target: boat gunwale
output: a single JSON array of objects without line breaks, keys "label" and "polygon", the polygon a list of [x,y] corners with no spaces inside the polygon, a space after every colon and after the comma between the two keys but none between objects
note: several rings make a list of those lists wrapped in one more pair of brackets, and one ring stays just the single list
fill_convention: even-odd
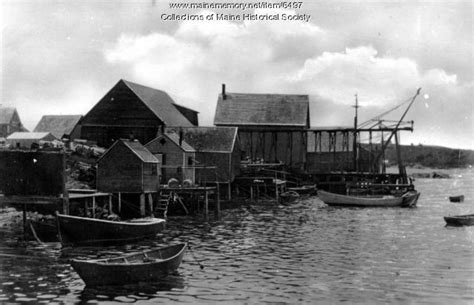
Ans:
[{"label": "boat gunwale", "polygon": [[165,223],[166,221],[165,219],[159,218],[150,218],[150,221],[141,221],[137,222],[125,221],[117,221],[101,219],[85,217],[56,213],[57,218],[70,219],[83,221],[84,220],[102,223],[130,226],[149,226],[150,224],[154,224]]},{"label": "boat gunwale", "polygon": [[[71,261],[76,263],[92,265],[109,266],[128,266],[132,265],[137,266],[158,264],[172,260],[179,256],[184,252],[187,247],[187,243],[181,243],[174,245],[153,249],[146,251],[131,253],[126,254],[121,256],[106,258],[87,260],[75,259],[71,259]],[[157,251],[157,250],[169,248],[175,246],[181,246],[181,249],[174,255],[167,258],[156,261],[144,262],[136,263],[130,262],[110,263],[104,262],[111,259],[127,258],[136,255]]]}]

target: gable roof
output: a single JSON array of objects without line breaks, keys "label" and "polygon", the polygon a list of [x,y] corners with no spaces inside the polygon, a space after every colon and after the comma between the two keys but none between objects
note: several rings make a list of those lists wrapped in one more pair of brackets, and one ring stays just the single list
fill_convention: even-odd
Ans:
[{"label": "gable roof", "polygon": [[194,126],[177,108],[181,107],[193,112],[198,112],[180,105],[177,105],[173,100],[166,92],[130,82],[125,80],[121,80],[127,87],[131,89],[140,100],[163,122],[168,126]]},{"label": "gable roof", "polygon": [[0,107],[0,124],[10,124],[12,118],[16,111],[16,109],[15,108],[7,107]]},{"label": "gable roof", "polygon": [[234,148],[237,137],[237,127],[182,127],[178,128],[166,128],[166,133],[173,133],[179,138],[179,134],[181,131],[184,141],[198,152],[232,152]]},{"label": "gable roof", "polygon": [[131,151],[141,160],[146,163],[159,163],[159,160],[144,146],[139,142],[137,141],[132,141],[124,139],[120,139],[115,142],[107,150],[97,161],[98,162],[102,159],[117,145],[123,144],[126,147]]},{"label": "gable roof", "polygon": [[65,135],[69,135],[82,117],[82,115],[44,115],[39,122],[35,128],[33,132],[50,132],[56,137],[60,139]]},{"label": "gable roof", "polygon": [[265,94],[226,93],[224,99],[220,93],[218,100],[214,122],[215,125],[249,125],[272,126],[286,126],[309,127],[309,100],[308,95]]},{"label": "gable roof", "polygon": [[49,136],[55,137],[48,132],[15,132],[13,133],[7,137],[8,140],[17,139],[42,139]]}]

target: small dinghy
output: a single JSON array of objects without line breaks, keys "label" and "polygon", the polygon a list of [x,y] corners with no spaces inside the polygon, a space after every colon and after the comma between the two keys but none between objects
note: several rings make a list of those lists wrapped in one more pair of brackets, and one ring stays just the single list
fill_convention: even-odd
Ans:
[{"label": "small dinghy", "polygon": [[450,203],[451,202],[463,202],[464,200],[464,195],[459,195],[457,196],[449,196]]},{"label": "small dinghy", "polygon": [[103,259],[87,260],[72,259],[70,262],[72,266],[88,287],[95,286],[118,285],[136,284],[140,282],[152,282],[163,278],[177,270],[183,258],[187,243],[182,243],[175,245],[151,249],[146,251],[110,258]]},{"label": "small dinghy", "polygon": [[445,222],[446,220],[447,225],[456,226],[470,226],[474,225],[474,214],[470,214],[466,215],[448,216],[446,216],[444,218]]}]

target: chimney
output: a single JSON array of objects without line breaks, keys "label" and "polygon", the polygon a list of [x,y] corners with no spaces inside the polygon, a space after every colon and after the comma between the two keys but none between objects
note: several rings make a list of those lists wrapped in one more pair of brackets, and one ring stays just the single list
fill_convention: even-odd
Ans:
[{"label": "chimney", "polygon": [[226,91],[225,84],[222,84],[222,99],[225,100],[226,98]]}]

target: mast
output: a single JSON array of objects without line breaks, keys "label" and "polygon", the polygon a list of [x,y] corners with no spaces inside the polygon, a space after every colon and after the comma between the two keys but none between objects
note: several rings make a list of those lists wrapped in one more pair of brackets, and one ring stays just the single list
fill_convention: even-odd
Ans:
[{"label": "mast", "polygon": [[355,105],[353,106],[351,106],[355,108],[354,127],[353,140],[353,165],[356,172],[358,172],[359,171],[357,159],[357,136],[358,116],[358,107],[359,109],[358,101],[358,97],[356,93],[355,95]]}]

